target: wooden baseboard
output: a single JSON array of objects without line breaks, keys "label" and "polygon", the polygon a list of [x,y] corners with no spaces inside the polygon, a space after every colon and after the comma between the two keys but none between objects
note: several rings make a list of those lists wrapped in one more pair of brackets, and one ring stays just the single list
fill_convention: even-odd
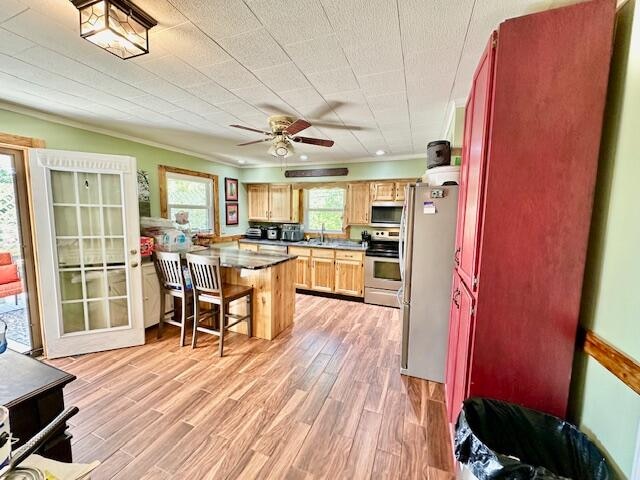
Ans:
[{"label": "wooden baseboard", "polygon": [[618,350],[589,329],[583,332],[584,338],[583,347],[584,351],[617,377],[624,383],[638,394],[640,394],[640,364],[630,357]]}]

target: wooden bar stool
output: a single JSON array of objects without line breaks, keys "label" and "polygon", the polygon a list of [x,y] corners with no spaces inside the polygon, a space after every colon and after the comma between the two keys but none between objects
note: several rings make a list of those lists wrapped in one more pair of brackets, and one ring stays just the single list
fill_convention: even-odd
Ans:
[{"label": "wooden bar stool", "polygon": [[[223,356],[224,331],[243,321],[247,322],[247,336],[252,337],[252,297],[253,287],[228,284],[223,284],[221,279],[220,260],[216,258],[191,254],[186,255],[193,288],[194,316],[194,325],[192,341],[192,348],[196,347],[198,331],[219,336],[219,356]],[[200,321],[205,318],[200,314],[199,302],[205,302],[219,307],[219,329],[199,325]],[[243,316],[229,313],[229,303],[246,297],[247,307],[247,314]],[[228,323],[228,319],[233,319],[233,323]]]},{"label": "wooden bar stool", "polygon": [[[158,339],[162,336],[163,323],[167,323],[181,328],[180,337],[180,345],[185,346],[186,323],[192,316],[187,316],[187,306],[193,295],[193,291],[187,287],[179,253],[162,252],[158,251],[154,253],[154,263],[160,285],[160,315],[158,327]],[[181,299],[181,322],[166,318],[167,315],[176,313],[174,308],[169,311],[165,311],[166,307],[166,295]]]}]

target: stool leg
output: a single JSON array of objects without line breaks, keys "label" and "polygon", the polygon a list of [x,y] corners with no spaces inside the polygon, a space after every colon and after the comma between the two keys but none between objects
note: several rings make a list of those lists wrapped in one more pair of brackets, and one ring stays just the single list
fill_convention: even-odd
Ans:
[{"label": "stool leg", "polygon": [[220,326],[219,349],[219,356],[222,357],[223,355],[223,347],[225,327],[226,309],[226,305],[224,301],[222,301],[220,307]]},{"label": "stool leg", "polygon": [[182,306],[181,311],[182,316],[181,321],[180,346],[183,347],[185,344],[186,325],[187,317],[187,302],[188,296],[183,291],[183,297],[181,298],[181,302]]},{"label": "stool leg", "polygon": [[194,291],[193,295],[194,307],[193,325],[192,342],[192,348],[195,349],[196,347],[198,329],[199,311],[199,307],[197,299],[197,293]]},{"label": "stool leg", "polygon": [[160,295],[160,309],[157,336],[158,339],[161,338],[162,334],[163,323],[165,314],[166,304],[165,306],[166,301],[165,294],[163,290],[161,288]]},{"label": "stool leg", "polygon": [[247,313],[248,317],[246,321],[247,321],[247,328],[248,336],[252,338],[252,320],[253,310],[252,306],[253,302],[252,294],[251,294],[247,296]]}]

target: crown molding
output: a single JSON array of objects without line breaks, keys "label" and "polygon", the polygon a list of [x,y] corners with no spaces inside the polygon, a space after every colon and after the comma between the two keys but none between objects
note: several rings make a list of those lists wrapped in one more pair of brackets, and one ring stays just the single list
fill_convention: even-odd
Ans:
[{"label": "crown molding", "polygon": [[40,111],[8,102],[0,101],[0,109],[2,109],[62,125],[108,136],[137,143],[178,153],[191,156],[219,164],[236,168],[243,168],[243,166],[232,162],[220,159],[219,157],[204,155],[200,153],[158,142],[152,141],[135,136],[124,134],[108,129],[91,125],[61,116]]}]

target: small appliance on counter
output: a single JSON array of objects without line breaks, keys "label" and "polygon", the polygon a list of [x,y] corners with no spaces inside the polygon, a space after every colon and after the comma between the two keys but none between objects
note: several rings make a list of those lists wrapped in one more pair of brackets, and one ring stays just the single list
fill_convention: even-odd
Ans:
[{"label": "small appliance on counter", "polygon": [[372,238],[371,234],[367,231],[365,230],[361,232],[361,243],[364,247],[366,249],[370,243],[372,239]]},{"label": "small appliance on counter", "polygon": [[451,151],[450,142],[446,140],[431,141],[427,145],[427,169],[448,165],[451,163]]},{"label": "small appliance on counter", "polygon": [[267,232],[265,227],[251,227],[247,229],[246,234],[245,233],[246,238],[251,239],[258,240],[267,238]]},{"label": "small appliance on counter", "polygon": [[460,181],[460,166],[454,166],[448,165],[427,169],[427,170],[422,178],[422,182],[431,186],[444,186],[459,185]]},{"label": "small appliance on counter", "polygon": [[281,240],[285,241],[289,241],[293,242],[302,241],[304,237],[304,233],[301,224],[283,224],[281,231]]},{"label": "small appliance on counter", "polygon": [[278,240],[280,237],[280,227],[278,226],[269,226],[266,231],[267,239],[270,240]]}]

